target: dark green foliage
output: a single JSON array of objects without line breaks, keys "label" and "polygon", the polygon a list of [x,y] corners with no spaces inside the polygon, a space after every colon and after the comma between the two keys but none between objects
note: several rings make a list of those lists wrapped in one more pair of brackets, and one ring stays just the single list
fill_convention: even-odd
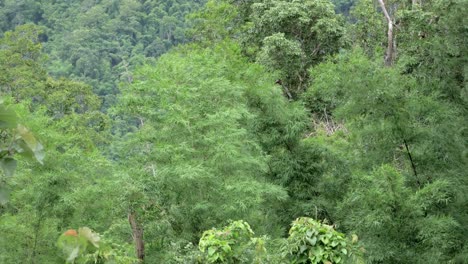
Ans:
[{"label": "dark green foliage", "polygon": [[38,36],[40,33],[40,29],[32,24],[17,27],[15,31],[6,32],[4,37],[0,39],[0,92],[2,96],[11,95],[18,101],[26,98],[39,97],[43,96],[43,90],[44,82],[47,78],[47,74],[44,67],[44,56],[41,50],[41,44],[39,43]]},{"label": "dark green foliage", "polygon": [[[427,94],[412,77],[401,75],[397,70],[384,67],[381,62],[374,63],[359,52],[339,55],[334,60],[316,67],[312,72],[316,78],[310,90],[303,96],[313,113],[321,110],[313,107],[319,105],[331,114],[330,117],[345,123],[349,133],[345,134],[348,144],[343,150],[352,161],[353,183],[344,202],[338,211],[340,221],[346,229],[353,230],[360,235],[371,262],[395,263],[408,261],[417,263],[435,260],[442,262],[450,260],[456,252],[461,252],[461,234],[465,233],[462,223],[467,215],[458,209],[466,205],[466,199],[462,198],[467,186],[463,174],[466,160],[461,156],[463,145],[462,135],[457,127],[464,122],[460,119],[460,113],[449,103],[443,101],[435,94]],[[446,247],[439,247],[434,251],[436,241],[444,241]],[[433,240],[428,237],[439,237]]]},{"label": "dark green foliage", "polygon": [[334,221],[334,207],[336,202],[340,201],[347,189],[347,185],[349,181],[349,174],[342,160],[320,142],[310,139],[305,139],[290,149],[281,149],[271,154],[270,169],[270,176],[273,181],[278,183],[285,187],[288,191],[290,198],[283,209],[284,222],[286,224],[291,217],[307,216]]},{"label": "dark green foliage", "polygon": [[444,141],[439,135],[444,135],[457,142],[463,142],[455,124],[462,122],[459,118],[459,112],[448,103],[438,100],[437,94],[426,94],[413,78],[400,75],[396,69],[389,69],[382,66],[380,62],[375,63],[365,57],[359,51],[349,55],[344,54],[337,57],[335,63],[331,61],[323,64],[313,70],[311,74],[318,76],[310,90],[303,96],[311,111],[318,112],[322,110],[316,108],[318,102],[328,102],[322,106],[325,110],[332,113],[338,119],[348,122],[348,127],[354,131],[354,139],[365,147],[364,153],[359,154],[363,166],[367,163],[371,166],[377,165],[382,162],[387,163],[395,162],[397,166],[405,168],[409,171],[413,170],[407,157],[410,150],[417,172],[413,181],[420,181],[420,184],[435,178],[438,170],[445,171],[447,164],[442,157],[448,155],[447,158],[456,165],[452,169],[460,168],[464,161],[459,154],[462,146],[456,146],[449,142]]},{"label": "dark green foliage", "polygon": [[41,5],[39,1],[29,0],[22,0],[18,1],[10,0],[0,1],[0,18],[1,16],[0,25],[0,32],[2,33],[12,29],[17,26],[28,23],[38,23],[42,18],[43,13],[41,9]]},{"label": "dark green foliage", "polygon": [[359,2],[356,0],[332,0],[332,2],[335,6],[335,11],[346,16],[349,16],[350,11],[356,2]]},{"label": "dark green foliage", "polygon": [[307,72],[308,68],[322,61],[325,56],[333,53],[343,46],[343,37],[344,31],[342,19],[336,15],[330,2],[313,0],[301,0],[285,1],[270,0],[254,2],[251,6],[251,12],[249,18],[249,28],[244,41],[249,45],[245,45],[247,54],[254,56],[258,61],[272,70],[280,72],[283,84],[296,96],[303,92],[306,88],[309,76]]},{"label": "dark green foliage", "polygon": [[40,37],[49,58],[48,70],[54,77],[67,77],[89,83],[99,95],[105,97],[105,103],[103,107],[107,109],[115,100],[115,96],[119,82],[131,82],[132,77],[131,72],[135,66],[140,65],[149,58],[157,57],[166,52],[173,46],[186,42],[185,31],[188,25],[185,21],[185,16],[198,8],[204,1],[139,1],[135,0],[97,1],[42,1],[7,1],[0,4],[4,5],[0,17],[0,34],[26,23],[33,23],[43,26],[44,32]]},{"label": "dark green foliage", "polygon": [[[205,1],[164,0],[9,1],[0,1],[0,158],[0,263],[63,263],[64,257],[75,263],[132,263],[134,255],[148,263],[424,263],[465,263],[468,258],[467,150],[466,32],[466,0],[384,0],[394,24],[396,57],[390,68],[383,65],[387,25],[378,1],[371,0],[252,0],[210,1],[202,8]],[[102,242],[89,228],[74,232],[72,228],[85,225],[102,234]],[[262,238],[253,238],[253,228]],[[288,239],[287,232],[295,217]],[[334,13],[342,12],[348,19]]]},{"label": "dark green foliage", "polygon": [[440,263],[449,261],[453,253],[460,250],[463,238],[461,234],[462,230],[461,224],[453,216],[437,213],[446,208],[453,202],[453,187],[444,180],[437,180],[416,191],[406,186],[404,176],[389,165],[384,165],[368,175],[356,174],[353,186],[353,192],[348,194],[340,210],[343,220],[342,224],[359,234],[366,250],[369,261],[373,263],[404,263],[408,261],[412,263]]},{"label": "dark green foliage", "polygon": [[466,83],[466,67],[468,55],[468,44],[467,37],[468,33],[466,27],[467,19],[464,10],[468,9],[468,3],[465,1],[452,1],[430,0],[417,8],[402,10],[399,14],[401,20],[406,26],[402,28],[400,49],[402,54],[401,59],[403,68],[406,73],[410,73],[426,86],[426,90],[436,91],[441,94],[444,98],[460,105],[466,110],[466,104],[468,101],[468,93]]}]

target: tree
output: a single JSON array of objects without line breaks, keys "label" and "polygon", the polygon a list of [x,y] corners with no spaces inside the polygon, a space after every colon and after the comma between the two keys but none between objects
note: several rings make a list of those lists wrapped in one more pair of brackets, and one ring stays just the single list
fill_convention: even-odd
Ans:
[{"label": "tree", "polygon": [[[457,254],[463,254],[463,248],[459,246],[460,234],[466,232],[460,225],[466,217],[465,213],[461,213],[457,208],[466,202],[462,195],[466,190],[465,179],[461,170],[464,166],[462,135],[456,124],[464,123],[460,118],[460,112],[434,94],[426,94],[413,77],[401,74],[397,69],[384,66],[380,58],[376,63],[369,59],[359,50],[349,54],[341,54],[332,60],[313,69],[312,73],[316,78],[312,86],[304,96],[305,101],[312,110],[320,102],[331,115],[333,119],[344,123],[348,132],[342,136],[348,143],[341,146],[343,153],[350,161],[353,183],[349,188],[348,197],[337,211],[340,215],[335,218],[343,224],[343,229],[356,231],[361,237],[367,250],[371,261],[389,263],[404,261],[413,258],[415,263],[422,256],[442,262],[454,259]],[[360,208],[356,212],[354,220],[349,218],[350,212],[344,208],[356,208],[358,203]],[[434,251],[430,248],[439,243],[446,243],[447,247]],[[410,245],[417,248],[419,254],[415,255],[405,249]],[[430,235],[438,238],[433,240],[427,240]],[[387,194],[382,190],[396,190]],[[375,229],[368,228],[374,222]],[[424,196],[430,192],[435,196]],[[435,205],[426,207],[425,203]],[[373,182],[370,186],[367,181]]]},{"label": "tree", "polygon": [[22,100],[29,97],[34,94],[37,99],[43,96],[43,85],[47,75],[44,66],[44,56],[41,50],[42,47],[39,41],[38,37],[40,33],[40,29],[35,25],[30,24],[17,27],[15,31],[6,32],[4,37],[0,39],[0,92],[3,96],[7,95],[11,95],[18,101]]},{"label": "tree", "polygon": [[395,25],[394,19],[391,18],[383,0],[378,0],[379,4],[387,22],[388,27],[387,32],[387,48],[385,58],[385,65],[390,66],[394,63],[396,55],[396,42],[394,34],[394,23]]},{"label": "tree", "polygon": [[[267,182],[264,177],[266,170],[266,158],[256,140],[248,129],[256,116],[249,111],[246,95],[247,90],[246,81],[270,94],[275,86],[263,84],[263,79],[258,85],[258,66],[247,64],[238,53],[240,49],[228,42],[206,49],[195,46],[186,46],[160,58],[156,66],[146,66],[138,71],[136,82],[125,89],[121,100],[123,108],[135,118],[139,131],[128,136],[130,145],[122,149],[122,158],[128,160],[124,163],[139,169],[132,169],[132,178],[145,189],[140,192],[154,200],[155,206],[148,215],[160,214],[170,224],[168,232],[175,234],[178,240],[196,242],[202,230],[221,223],[229,219],[242,218],[248,220],[256,226],[262,221],[273,221],[267,226],[274,225],[275,217],[270,218],[268,214],[277,202],[286,199],[286,194],[280,187]],[[142,218],[146,232],[153,233],[148,224],[153,220]],[[137,201],[138,207],[149,207]]]},{"label": "tree", "polygon": [[411,8],[407,8],[399,13],[399,18],[404,26],[401,30],[399,39],[400,44],[401,64],[403,71],[416,77],[419,81],[424,83],[428,90],[438,92],[448,101],[455,103],[454,107],[466,109],[467,96],[466,85],[466,73],[463,68],[466,63],[466,60],[468,51],[466,43],[466,38],[467,34],[462,25],[465,23],[466,19],[462,11],[467,7],[466,1],[442,1],[432,0],[430,1],[423,1],[420,5],[418,0]]},{"label": "tree", "polygon": [[338,49],[344,45],[344,30],[342,18],[335,14],[333,6],[330,2],[311,0],[301,0],[287,1],[269,0],[253,3],[251,7],[251,13],[249,17],[250,27],[245,36],[246,52],[254,56],[257,61],[265,65],[271,70],[280,72],[282,82],[291,92],[295,98],[305,90],[309,81],[308,68],[322,61],[327,55],[335,53]]},{"label": "tree", "polygon": [[405,177],[390,165],[384,165],[367,175],[356,175],[353,182],[353,192],[349,192],[340,209],[344,226],[359,234],[368,258],[371,263],[395,263],[408,261],[417,263],[446,262],[454,259],[454,252],[460,251],[463,238],[460,234],[461,228],[460,224],[451,214],[440,214],[440,209],[449,207],[453,193],[447,181],[443,180],[437,180],[414,192],[411,187],[405,186]]},{"label": "tree", "polygon": [[[1,147],[10,155],[17,153],[29,154],[44,164],[39,166],[34,162],[18,157],[22,165],[17,168],[15,177],[9,178],[6,184],[10,193],[10,198],[7,203],[0,204],[0,262],[5,263],[27,262],[34,263],[52,263],[60,261],[55,253],[53,239],[66,226],[74,224],[81,226],[88,224],[101,230],[107,230],[120,212],[111,208],[118,195],[114,190],[117,183],[109,162],[95,146],[106,141],[107,119],[99,112],[100,102],[90,86],[64,79],[54,80],[45,74],[42,64],[41,45],[35,42],[38,37],[37,27],[23,26],[12,32],[7,32],[0,42],[4,43],[1,51],[0,68],[6,72],[6,79],[2,80],[2,87],[8,87],[1,92],[9,108],[4,108],[2,135],[8,144]],[[12,172],[13,162],[11,157],[3,156],[7,161],[8,173]],[[100,198],[105,189],[107,200]],[[21,80],[12,86],[11,80]],[[15,108],[16,116],[10,109]],[[2,174],[2,191],[4,186]]]},{"label": "tree", "polygon": [[0,101],[0,132],[2,136],[2,139],[0,143],[0,167],[2,171],[0,175],[0,204],[2,205],[7,203],[8,199],[8,194],[7,181],[15,172],[17,165],[17,160],[14,158],[18,155],[22,155],[26,157],[32,158],[42,164],[44,157],[43,146],[28,129],[17,121],[17,116],[14,110],[4,105],[3,101]]}]

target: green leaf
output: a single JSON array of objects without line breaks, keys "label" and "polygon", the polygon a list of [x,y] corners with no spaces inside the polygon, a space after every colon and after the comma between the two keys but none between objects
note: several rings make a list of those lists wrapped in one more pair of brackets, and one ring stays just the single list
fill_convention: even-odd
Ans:
[{"label": "green leaf", "polygon": [[2,129],[9,128],[15,128],[17,124],[17,117],[15,112],[9,109],[2,105],[0,105],[0,128],[4,128]]},{"label": "green leaf", "polygon": [[66,233],[63,233],[59,238],[57,242],[57,246],[62,250],[67,259],[67,262],[69,262],[73,263],[74,259],[78,257],[80,253],[85,251],[87,246],[87,242],[85,238],[81,236],[70,235]]},{"label": "green leaf", "polygon": [[306,238],[309,243],[313,246],[315,246],[317,241],[317,237],[313,237],[311,238]]},{"label": "green leaf", "polygon": [[79,228],[78,231],[79,235],[83,237],[97,248],[99,248],[99,243],[100,239],[99,235],[91,230],[90,228],[86,227],[81,227],[83,228]]},{"label": "green leaf", "polygon": [[17,129],[18,132],[20,137],[24,142],[26,144],[21,144],[23,148],[26,152],[25,154],[27,155],[31,153],[40,164],[43,164],[44,154],[44,149],[42,145],[27,128],[22,125],[18,124]]},{"label": "green leaf", "polygon": [[211,256],[216,252],[216,248],[212,247],[211,247],[209,248],[208,249],[208,255]]},{"label": "green leaf", "polygon": [[8,157],[0,160],[0,166],[2,169],[5,175],[5,176],[9,177],[13,176],[17,166],[17,162],[15,159]]},{"label": "green leaf", "polygon": [[1,186],[0,184],[0,205],[4,205],[8,202],[8,198],[9,196],[10,190],[4,186]]},{"label": "green leaf", "polygon": [[307,247],[306,245],[301,245],[300,248],[300,253],[304,253],[302,252],[306,251]]},{"label": "green leaf", "polygon": [[80,250],[79,246],[75,247],[70,251],[70,252],[67,258],[67,262],[73,263],[73,261],[77,258],[79,253],[79,248]]}]

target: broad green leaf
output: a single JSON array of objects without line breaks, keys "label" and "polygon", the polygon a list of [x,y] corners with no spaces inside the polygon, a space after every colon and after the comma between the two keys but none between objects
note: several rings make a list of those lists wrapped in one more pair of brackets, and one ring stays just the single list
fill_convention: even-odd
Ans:
[{"label": "broad green leaf", "polygon": [[9,194],[10,193],[9,189],[4,186],[1,186],[0,184],[0,205],[3,205],[7,203],[8,202]]},{"label": "broad green leaf", "polygon": [[216,248],[212,247],[211,247],[209,248],[208,249],[208,255],[211,256],[216,252]]},{"label": "broad green leaf", "polygon": [[67,262],[73,263],[74,261],[78,256],[80,250],[79,246],[77,246],[73,248],[70,252],[67,258]]},{"label": "broad green leaf", "polygon": [[99,235],[91,230],[90,228],[86,227],[81,227],[83,228],[79,228],[78,231],[79,235],[85,238],[92,244],[97,248],[99,248],[99,243],[100,239]]},{"label": "broad green leaf", "polygon": [[306,238],[309,243],[313,246],[315,246],[317,239],[317,237],[313,236],[315,237],[310,238]]},{"label": "broad green leaf", "polygon": [[307,248],[307,246],[305,245],[301,245],[300,247],[300,251],[298,252],[303,253]]},{"label": "broad green leaf", "polygon": [[17,130],[19,134],[19,139],[23,140],[25,144],[22,144],[22,147],[25,148],[26,153],[24,154],[29,154],[31,153],[37,161],[41,164],[43,164],[44,155],[44,149],[42,145],[27,128],[22,125],[18,124],[17,129]]},{"label": "broad green leaf", "polygon": [[10,109],[7,109],[4,105],[0,105],[0,128],[4,128],[2,129],[9,128],[15,128],[17,124],[17,117],[15,112]]},{"label": "broad green leaf", "polygon": [[5,176],[9,177],[13,176],[17,166],[17,162],[15,159],[8,157],[0,160],[0,166],[2,169],[5,175]]}]

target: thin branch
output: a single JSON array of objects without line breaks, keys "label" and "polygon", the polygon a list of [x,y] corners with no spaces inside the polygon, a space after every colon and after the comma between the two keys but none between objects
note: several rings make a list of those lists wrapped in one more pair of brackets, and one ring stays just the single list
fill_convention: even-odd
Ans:
[{"label": "thin branch", "polygon": [[404,144],[409,158],[410,162],[411,163],[414,175],[415,176],[418,187],[422,186],[419,180],[418,176],[414,162],[412,158],[412,156],[407,143],[406,139],[403,139]]}]

